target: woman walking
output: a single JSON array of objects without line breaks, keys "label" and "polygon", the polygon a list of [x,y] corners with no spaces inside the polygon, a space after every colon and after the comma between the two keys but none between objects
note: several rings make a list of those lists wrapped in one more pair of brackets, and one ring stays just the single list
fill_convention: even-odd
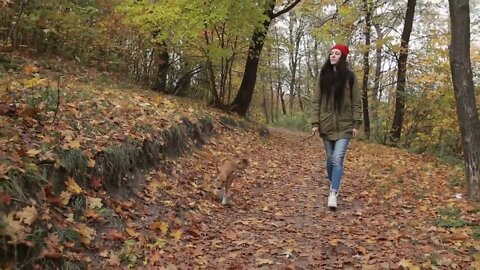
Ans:
[{"label": "woman walking", "polygon": [[343,171],[344,158],[351,138],[356,137],[358,133],[359,128],[362,123],[362,105],[360,93],[357,86],[354,74],[349,68],[346,60],[349,50],[347,46],[340,44],[332,46],[329,57],[321,69],[318,84],[315,89],[312,99],[313,113],[311,121],[312,125],[312,134],[319,133],[323,141],[327,157],[326,167],[330,184],[330,193],[328,199],[327,206],[332,209],[336,209],[337,205],[337,199],[340,187]]}]

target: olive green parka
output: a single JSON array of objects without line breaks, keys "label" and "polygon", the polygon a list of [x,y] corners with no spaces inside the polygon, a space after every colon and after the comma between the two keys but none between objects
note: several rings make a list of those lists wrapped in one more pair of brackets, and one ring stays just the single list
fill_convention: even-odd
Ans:
[{"label": "olive green parka", "polygon": [[321,93],[320,88],[320,80],[318,80],[313,94],[311,99],[312,107],[312,112],[311,121],[312,127],[318,127],[320,135],[324,138],[331,140],[335,140],[345,138],[351,138],[353,129],[357,129],[358,130],[362,123],[362,102],[359,88],[355,76],[352,71],[353,81],[353,87],[349,86],[351,84],[348,79],[344,89],[344,96],[341,108],[337,113],[334,109],[333,102],[334,95],[331,95],[331,99],[329,103],[323,98],[320,104]]}]

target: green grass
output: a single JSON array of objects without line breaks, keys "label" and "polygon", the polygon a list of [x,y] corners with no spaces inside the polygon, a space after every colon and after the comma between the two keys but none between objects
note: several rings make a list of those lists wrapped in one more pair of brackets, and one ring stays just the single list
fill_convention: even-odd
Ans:
[{"label": "green grass", "polygon": [[457,228],[464,227],[469,225],[469,223],[462,218],[461,211],[459,208],[455,207],[448,207],[444,208],[440,208],[438,211],[438,215],[436,221],[436,225],[440,227],[447,228]]},{"label": "green grass", "polygon": [[69,175],[73,176],[77,182],[78,182],[85,187],[85,181],[87,173],[87,159],[82,152],[78,149],[73,149],[71,150],[65,151],[61,153],[61,166],[63,166]]},{"label": "green grass", "polygon": [[466,182],[464,178],[454,175],[449,178],[449,182],[452,187],[464,187],[466,186]]},{"label": "green grass", "polygon": [[311,125],[309,117],[304,113],[296,113],[292,115],[283,115],[279,117],[279,119],[275,122],[270,124],[270,126],[275,127],[280,127],[292,130],[300,131],[304,131],[307,132],[311,130]]},{"label": "green grass", "polygon": [[79,240],[80,238],[80,233],[77,231],[71,228],[65,228],[59,231],[59,237],[61,242],[75,242]]}]

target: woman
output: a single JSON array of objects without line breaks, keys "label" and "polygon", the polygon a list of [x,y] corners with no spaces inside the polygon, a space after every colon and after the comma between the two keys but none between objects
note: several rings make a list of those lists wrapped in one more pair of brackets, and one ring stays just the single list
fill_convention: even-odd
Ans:
[{"label": "woman", "polygon": [[348,68],[348,64],[346,60],[349,50],[347,46],[340,44],[332,46],[329,57],[321,69],[318,83],[311,101],[313,106],[312,125],[312,134],[319,133],[323,141],[327,157],[326,168],[331,185],[327,204],[329,208],[336,209],[337,205],[337,198],[340,187],[343,171],[343,165],[345,154],[351,138],[356,137],[358,133],[359,128],[362,123],[362,104],[359,90],[356,86],[354,73]]}]

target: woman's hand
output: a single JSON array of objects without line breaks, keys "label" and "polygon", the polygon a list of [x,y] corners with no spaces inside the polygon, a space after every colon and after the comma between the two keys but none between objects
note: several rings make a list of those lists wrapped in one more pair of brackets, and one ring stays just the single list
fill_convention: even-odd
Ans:
[{"label": "woman's hand", "polygon": [[358,133],[358,130],[357,129],[353,129],[352,132],[352,137],[356,137]]},{"label": "woman's hand", "polygon": [[311,132],[311,136],[315,135],[319,130],[319,128],[317,127],[312,127]]}]

